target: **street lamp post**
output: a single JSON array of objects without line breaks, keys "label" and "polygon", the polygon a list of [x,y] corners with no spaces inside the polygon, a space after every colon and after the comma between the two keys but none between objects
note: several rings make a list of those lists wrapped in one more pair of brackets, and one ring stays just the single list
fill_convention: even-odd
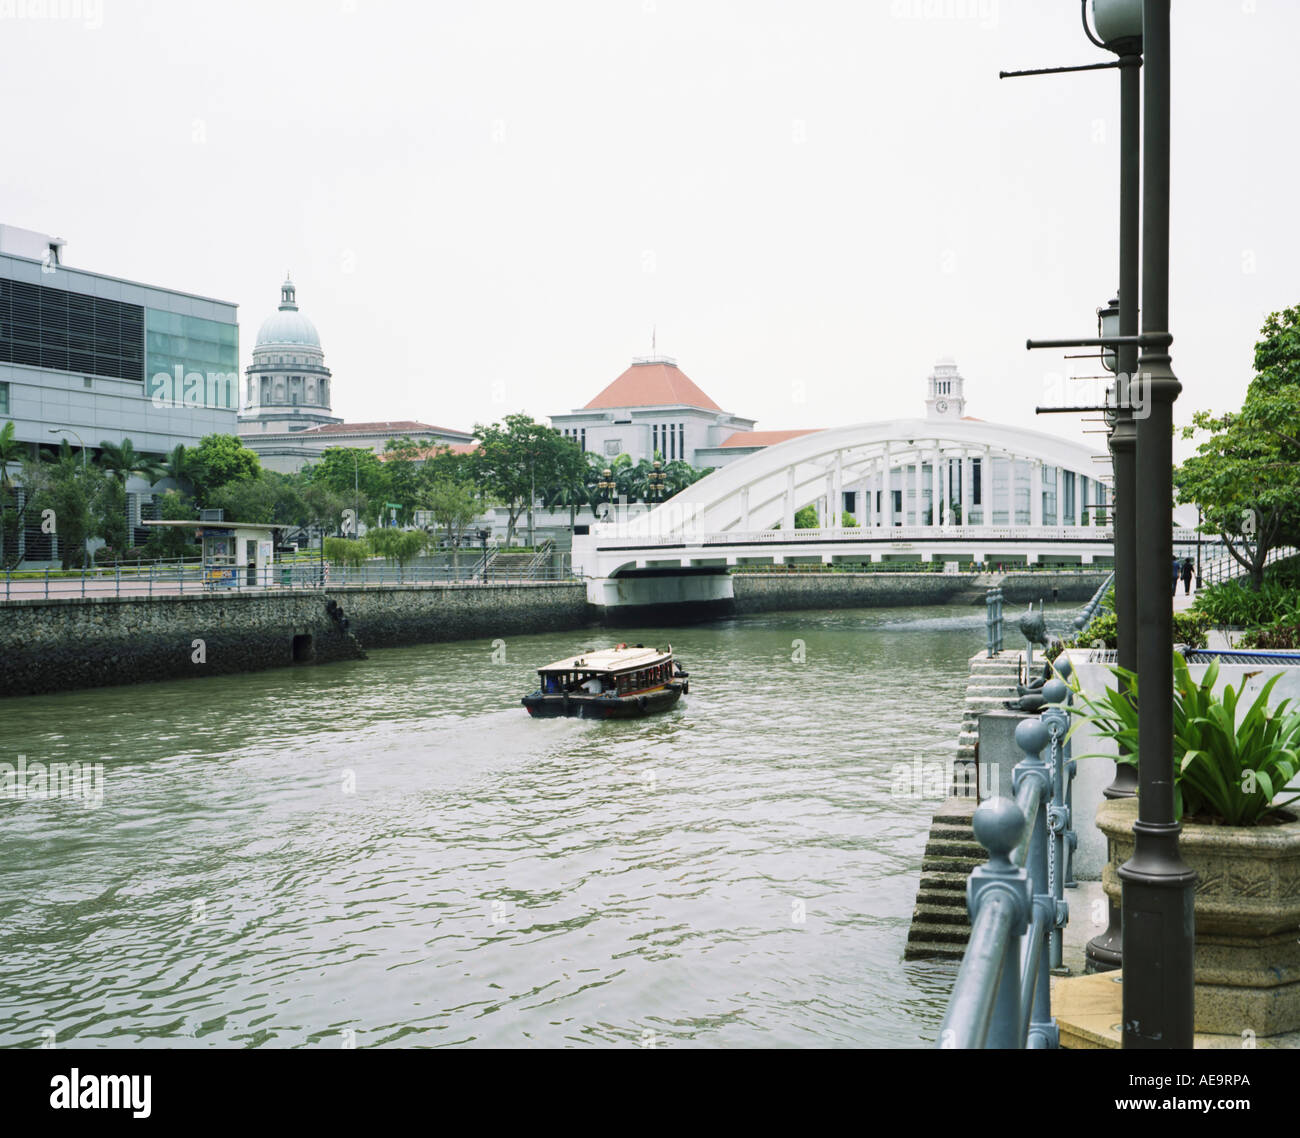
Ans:
[{"label": "street lamp post", "polygon": [[[617,485],[613,478],[612,468],[606,467],[602,472],[601,480],[598,481],[597,486],[602,498],[608,503],[612,501],[613,492],[617,489]],[[608,518],[609,510],[605,512],[604,519]]]},{"label": "street lamp post", "polygon": [[666,488],[666,476],[662,470],[662,461],[655,459],[651,473],[648,476],[649,497],[652,502],[658,502],[663,499]]},{"label": "street lamp post", "polygon": [[1170,0],[1143,0],[1144,91],[1143,106],[1142,350],[1138,378],[1146,389],[1145,417],[1137,423],[1136,478],[1142,492],[1137,499],[1137,657],[1139,681],[1139,816],[1134,825],[1134,854],[1117,871],[1122,884],[1123,953],[1124,965],[1122,1031],[1125,1048],[1192,1048],[1194,990],[1193,957],[1195,873],[1182,861],[1179,850],[1180,824],[1174,819],[1172,609],[1167,589],[1172,558],[1172,407],[1181,387],[1171,367],[1168,301],[1170,162]]},{"label": "street lamp post", "polygon": [[[1099,41],[1083,24],[1088,37],[1116,55],[1120,73],[1120,165],[1119,296],[1098,313],[1099,337],[1134,336],[1138,331],[1139,305],[1139,236],[1141,217],[1141,76],[1143,41],[1141,0],[1094,0],[1093,6]],[[1137,672],[1137,607],[1138,601],[1136,459],[1138,431],[1129,387],[1137,364],[1137,346],[1126,343],[1103,349],[1103,365],[1117,376],[1113,388],[1115,395],[1109,442],[1112,459],[1115,506],[1113,525],[1117,664],[1129,672]],[[1108,907],[1108,928],[1085,946],[1085,966],[1088,971],[1108,971],[1121,967],[1123,942],[1122,907],[1111,900]],[[1103,794],[1106,799],[1130,798],[1137,792],[1137,774],[1130,763],[1117,763],[1114,778]]]},{"label": "street lamp post", "polygon": [[[77,439],[81,449],[83,472],[83,482],[87,472],[87,449],[81,437],[75,430],[63,428],[55,428],[48,431],[52,434],[71,434]],[[83,553],[84,557],[83,572],[91,566],[89,543],[90,538],[88,518],[83,539]]]}]

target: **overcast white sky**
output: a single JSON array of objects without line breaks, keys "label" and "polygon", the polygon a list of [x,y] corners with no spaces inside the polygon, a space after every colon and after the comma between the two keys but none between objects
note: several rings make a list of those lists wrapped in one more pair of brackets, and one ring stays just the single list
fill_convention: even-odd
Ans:
[{"label": "overcast white sky", "polygon": [[[1033,405],[1059,396],[1060,353],[1026,353],[1025,338],[1093,334],[1095,310],[1117,287],[1118,73],[998,81],[998,69],[1094,62],[1108,58],[1084,40],[1076,0],[567,0],[554,1],[224,0],[220,3],[47,0],[64,18],[38,17],[36,0],[0,0],[4,118],[0,221],[63,236],[69,264],[239,303],[242,366],[290,268],[335,376],[335,412],[351,419],[414,418],[459,429],[521,409],[541,417],[580,406],[650,346],[650,334],[725,409],[758,419],[761,430],[920,414],[923,380],[938,355],[953,354],[968,380],[969,414],[1074,434],[1076,420],[1033,416]],[[1300,301],[1295,124],[1300,5],[1293,0],[1182,0],[1174,5],[1172,311],[1175,368],[1185,387],[1174,414],[1238,406],[1251,374],[1252,345],[1266,313]]]}]

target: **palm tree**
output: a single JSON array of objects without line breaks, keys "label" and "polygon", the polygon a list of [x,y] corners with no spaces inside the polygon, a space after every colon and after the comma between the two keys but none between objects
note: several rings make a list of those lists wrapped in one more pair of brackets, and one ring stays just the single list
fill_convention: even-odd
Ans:
[{"label": "palm tree", "polygon": [[159,465],[161,476],[154,481],[160,481],[164,478],[170,478],[180,492],[192,496],[193,492],[193,485],[190,475],[191,459],[184,444],[177,444]]},{"label": "palm tree", "polygon": [[15,425],[11,420],[0,429],[0,566],[7,566],[5,543],[7,522],[5,516],[7,512],[9,499],[13,495],[14,485],[9,475],[8,464],[19,461],[27,445],[15,439]]},{"label": "palm tree", "polygon": [[[97,463],[109,474],[110,478],[119,480],[123,492],[130,477],[138,474],[152,485],[163,477],[163,465],[156,456],[143,454],[136,451],[130,438],[125,436],[120,444],[114,444],[106,440],[101,441]],[[124,506],[126,528],[125,542],[131,546],[131,524],[129,504]],[[120,556],[126,550],[116,550]]]},{"label": "palm tree", "polygon": [[164,473],[164,466],[156,456],[142,454],[136,451],[131,440],[128,436],[119,444],[114,444],[106,440],[101,441],[97,463],[112,476],[120,479],[123,484],[133,475],[139,474],[152,483],[160,480]]}]

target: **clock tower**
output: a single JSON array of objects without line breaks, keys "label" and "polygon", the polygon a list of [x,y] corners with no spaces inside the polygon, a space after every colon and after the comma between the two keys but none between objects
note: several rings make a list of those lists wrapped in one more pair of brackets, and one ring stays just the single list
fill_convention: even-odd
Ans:
[{"label": "clock tower", "polygon": [[954,360],[945,356],[937,362],[928,380],[926,404],[926,418],[930,420],[960,420],[965,414],[964,380],[959,374]]}]

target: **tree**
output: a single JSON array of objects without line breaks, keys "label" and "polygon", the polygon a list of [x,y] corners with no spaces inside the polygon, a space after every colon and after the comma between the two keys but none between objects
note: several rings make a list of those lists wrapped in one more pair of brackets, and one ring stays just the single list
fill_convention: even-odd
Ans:
[{"label": "tree", "polygon": [[1183,438],[1193,438],[1197,431],[1210,431],[1210,437],[1173,474],[1178,501],[1197,505],[1202,512],[1201,532],[1220,534],[1231,556],[1250,573],[1251,587],[1259,590],[1268,553],[1278,545],[1300,540],[1300,306],[1269,315],[1261,330],[1263,337],[1255,346],[1255,372],[1240,412],[1215,416],[1204,410],[1193,415],[1193,425],[1182,430]]},{"label": "tree", "polygon": [[95,460],[110,476],[124,485],[130,477],[138,474],[154,483],[164,477],[163,464],[154,456],[142,454],[136,451],[130,438],[126,436],[119,445],[106,440],[101,441],[99,457]]},{"label": "tree", "polygon": [[30,507],[38,514],[47,509],[51,511],[52,534],[57,538],[62,567],[69,568],[85,564],[85,546],[95,521],[92,508],[107,477],[102,469],[85,463],[83,456],[63,438],[57,453],[42,449],[40,460],[24,460],[20,477],[29,497]]},{"label": "tree", "polygon": [[320,529],[323,535],[325,530],[336,531],[341,529],[344,509],[348,508],[348,501],[322,482],[301,482],[299,494],[303,504],[306,525]]},{"label": "tree", "polygon": [[453,547],[453,566],[458,566],[460,544],[467,526],[476,518],[483,508],[483,501],[477,490],[468,483],[442,480],[430,487],[425,496],[425,503],[433,515],[435,523],[446,531]]},{"label": "tree", "polygon": [[377,527],[366,535],[366,541],[374,552],[399,565],[404,567],[426,548],[429,536],[421,530],[401,530],[393,528]]},{"label": "tree", "polygon": [[97,463],[109,476],[107,482],[102,485],[96,505],[97,515],[97,532],[104,537],[108,550],[121,555],[131,546],[130,522],[125,485],[132,476],[139,475],[152,485],[164,476],[163,464],[154,456],[136,452],[130,437],[124,437],[119,445],[105,439],[101,443]]},{"label": "tree", "polygon": [[417,463],[425,453],[425,447],[406,436],[401,439],[388,439],[385,445],[384,463],[391,500],[402,505],[402,512],[398,519],[403,522],[409,521],[410,515],[421,493],[420,471]]},{"label": "tree", "polygon": [[[11,548],[16,559],[18,533],[21,527],[24,509],[20,511],[17,505],[16,485],[9,474],[9,464],[20,462],[27,452],[27,445],[15,439],[15,423],[7,421],[0,430],[0,567],[6,567],[9,562],[9,553]],[[12,527],[14,538],[13,546],[8,545],[9,531]]]},{"label": "tree", "polygon": [[[149,555],[161,558],[181,558],[193,552],[195,547],[195,532],[181,527],[150,527],[151,532],[145,547]],[[159,518],[163,520],[181,520],[196,519],[198,515],[192,500],[186,495],[177,490],[167,490],[157,498]]]},{"label": "tree", "polygon": [[330,447],[322,453],[318,462],[311,464],[303,473],[312,484],[326,486],[344,501],[344,509],[356,509],[360,515],[359,519],[373,525],[389,496],[391,487],[385,466],[374,452],[366,448]]},{"label": "tree", "polygon": [[539,490],[556,481],[575,445],[551,427],[535,422],[529,415],[517,413],[505,417],[503,424],[475,425],[474,432],[481,442],[472,459],[471,468],[479,485],[499,500],[508,510],[507,543],[512,545],[517,521],[526,506],[530,514]]},{"label": "tree", "polygon": [[275,471],[261,471],[257,477],[230,481],[210,493],[208,505],[224,509],[227,520],[284,526],[306,525],[308,518],[308,510],[299,493],[297,481],[291,477]]},{"label": "tree", "polygon": [[196,448],[187,455],[187,473],[194,487],[196,497],[201,504],[206,505],[212,492],[232,481],[256,477],[261,471],[260,461],[256,453],[245,447],[237,436],[215,434],[204,437]]},{"label": "tree", "polygon": [[161,478],[170,478],[180,492],[192,495],[194,489],[190,471],[193,459],[192,454],[184,444],[177,444],[160,464]]},{"label": "tree", "polygon": [[820,524],[816,506],[809,504],[795,513],[794,524],[796,529],[818,529]]}]

